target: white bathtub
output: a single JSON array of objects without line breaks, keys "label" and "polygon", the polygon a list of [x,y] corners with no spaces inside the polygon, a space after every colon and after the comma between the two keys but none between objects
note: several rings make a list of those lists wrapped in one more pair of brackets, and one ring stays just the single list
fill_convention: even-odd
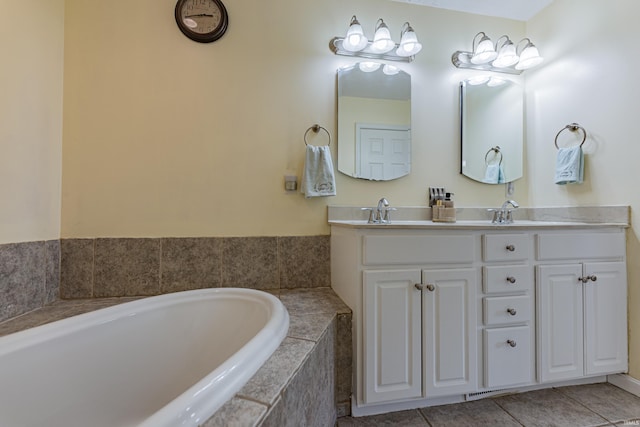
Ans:
[{"label": "white bathtub", "polygon": [[71,427],[76,426],[109,427],[132,426],[158,427],[197,426],[205,421],[243,386],[280,344],[288,331],[289,315],[279,299],[264,292],[246,289],[222,288],[181,292],[147,298],[76,316],[0,338],[0,427]]}]

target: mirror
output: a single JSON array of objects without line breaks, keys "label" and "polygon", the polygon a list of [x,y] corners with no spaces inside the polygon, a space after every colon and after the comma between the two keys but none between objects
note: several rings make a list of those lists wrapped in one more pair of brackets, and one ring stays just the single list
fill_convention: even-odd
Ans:
[{"label": "mirror", "polygon": [[485,76],[487,77],[465,80],[460,83],[461,149],[461,173],[471,179],[488,184],[500,184],[513,181],[523,176],[523,129],[524,111],[523,90],[517,83],[502,78]]},{"label": "mirror", "polygon": [[387,65],[371,62],[361,62],[346,68],[339,69],[337,74],[338,100],[338,171],[355,178],[382,181],[397,179],[410,173],[411,158],[411,78],[409,74],[392,65]]}]

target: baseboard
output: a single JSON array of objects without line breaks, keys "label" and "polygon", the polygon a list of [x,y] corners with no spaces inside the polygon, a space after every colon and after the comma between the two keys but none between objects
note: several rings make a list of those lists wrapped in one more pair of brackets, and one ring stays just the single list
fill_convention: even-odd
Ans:
[{"label": "baseboard", "polygon": [[628,392],[640,397],[640,380],[634,378],[626,374],[616,374],[607,376],[607,381],[612,384]]}]

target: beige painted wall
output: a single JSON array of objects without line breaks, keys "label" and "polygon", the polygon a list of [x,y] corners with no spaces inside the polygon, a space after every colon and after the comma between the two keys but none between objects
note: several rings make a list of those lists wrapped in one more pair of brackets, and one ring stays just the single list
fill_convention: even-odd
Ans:
[{"label": "beige painted wall", "polygon": [[[528,75],[526,82],[528,98],[528,127],[530,204],[536,206],[622,204],[631,206],[632,224],[638,224],[640,209],[640,195],[638,191],[640,148],[637,139],[638,106],[637,101],[640,97],[640,85],[637,78],[640,59],[635,53],[640,32],[636,19],[640,14],[640,2],[632,0],[617,0],[614,5],[607,0],[555,0],[553,4],[527,24],[527,33],[541,48],[546,59],[545,66]],[[585,145],[585,183],[577,186],[558,186],[553,183],[553,171],[556,151],[553,142],[557,132],[570,122],[578,122],[588,131],[589,137]],[[640,303],[640,246],[638,229],[634,226],[627,233],[629,296],[630,354],[630,375],[640,379],[640,313],[636,308]],[[571,137],[566,130],[560,138]]]},{"label": "beige painted wall", "polygon": [[19,1],[0,0],[0,51],[3,57],[0,73],[0,197],[2,203],[0,210],[0,243],[57,239],[60,234],[60,205],[61,183],[63,49],[64,27],[64,0],[47,0]]},{"label": "beige painted wall", "polygon": [[[459,175],[458,82],[474,73],[456,70],[449,61],[454,50],[470,48],[472,38],[478,30],[489,30],[495,38],[506,32],[518,40],[526,26],[521,22],[470,15],[383,0],[332,0],[317,2],[286,0],[263,2],[225,1],[231,19],[228,33],[216,43],[204,45],[190,41],[178,31],[173,16],[175,0],[100,1],[66,0],[64,152],[62,214],[62,237],[149,236],[228,236],[329,234],[325,212],[328,204],[371,205],[384,195],[395,205],[426,205],[427,186],[445,186],[455,193],[459,205],[498,205],[504,200],[504,187],[478,184]],[[413,164],[411,176],[387,183],[365,182],[337,174],[337,197],[313,199],[283,192],[283,174],[291,168],[301,175],[304,159],[303,135],[308,127],[317,122],[336,134],[336,69],[357,60],[333,55],[328,48],[330,38],[343,34],[354,12],[369,33],[381,15],[396,35],[409,18],[425,47],[414,63],[400,66],[413,76]],[[525,180],[517,182],[516,199],[527,201]]]}]

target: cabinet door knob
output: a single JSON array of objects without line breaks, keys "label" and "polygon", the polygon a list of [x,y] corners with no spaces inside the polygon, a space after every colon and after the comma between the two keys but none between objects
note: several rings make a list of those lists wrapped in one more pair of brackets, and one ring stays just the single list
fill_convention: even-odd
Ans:
[{"label": "cabinet door knob", "polygon": [[433,292],[435,289],[435,285],[431,284],[427,284],[426,287],[428,291]]},{"label": "cabinet door knob", "polygon": [[508,308],[507,311],[510,315],[515,316],[517,314],[516,310],[512,308]]},{"label": "cabinet door knob", "polygon": [[512,284],[516,282],[516,278],[512,276],[508,276],[506,279],[508,282]]},{"label": "cabinet door knob", "polygon": [[596,275],[592,275],[591,276],[587,276],[579,277],[578,280],[579,281],[583,282],[581,283],[586,283],[591,280],[592,281],[597,281],[597,277]]},{"label": "cabinet door knob", "polygon": [[515,251],[515,246],[513,245],[507,245],[506,247],[506,251],[507,250],[511,252]]},{"label": "cabinet door knob", "polygon": [[507,339],[507,344],[508,344],[512,347],[516,347],[517,343],[513,340],[509,339],[508,341]]},{"label": "cabinet door knob", "polygon": [[423,291],[425,289],[425,285],[418,283],[416,283],[415,286],[416,289],[420,291]]}]

